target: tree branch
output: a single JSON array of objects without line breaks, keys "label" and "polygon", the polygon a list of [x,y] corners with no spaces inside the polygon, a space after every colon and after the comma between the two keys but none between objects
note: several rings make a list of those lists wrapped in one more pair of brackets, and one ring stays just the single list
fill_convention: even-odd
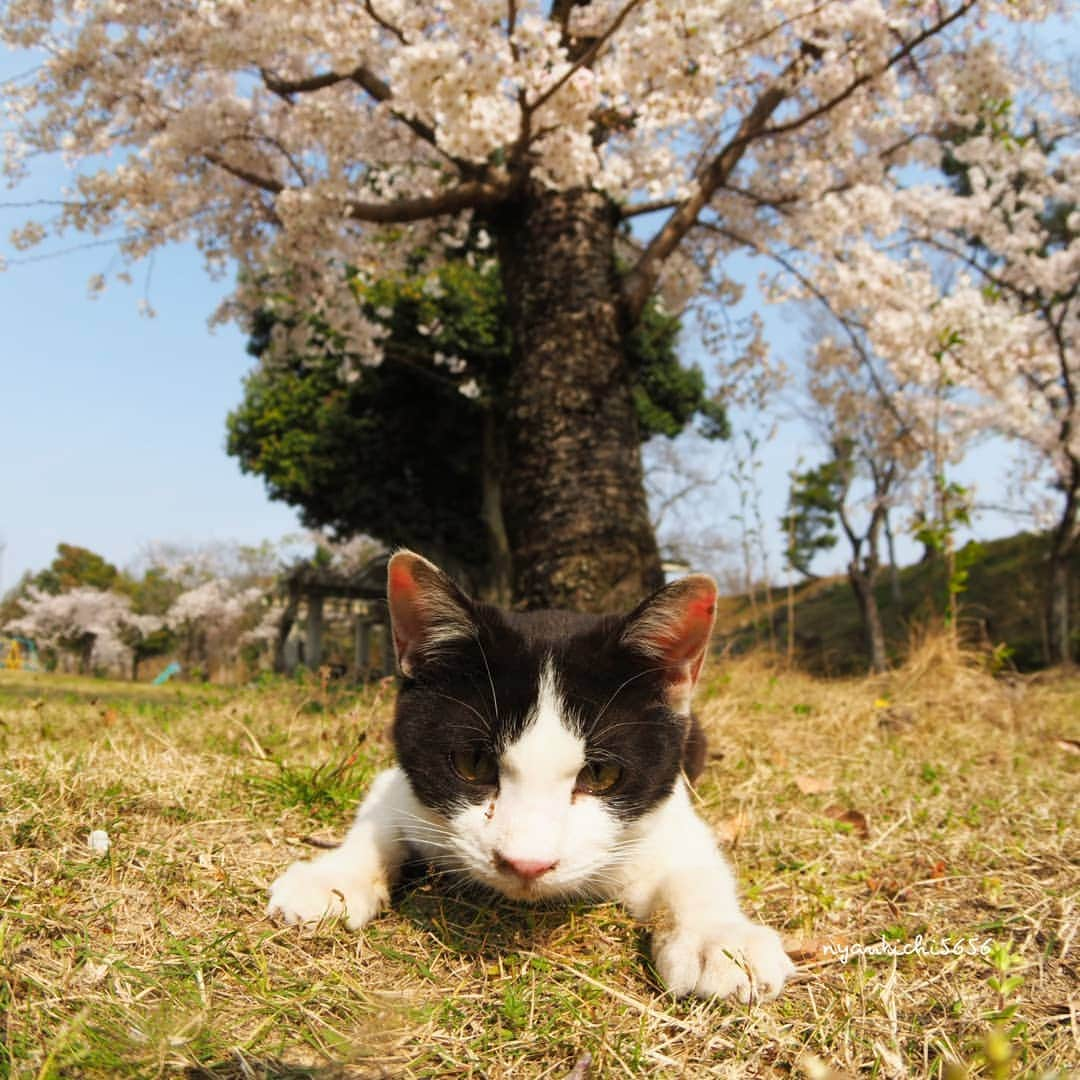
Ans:
[{"label": "tree branch", "polygon": [[[326,72],[295,80],[285,80],[264,69],[260,69],[260,74],[267,89],[291,103],[291,95],[313,92],[346,82],[351,82],[360,87],[379,103],[389,102],[393,97],[393,91],[389,85],[365,65],[359,65],[347,73]],[[457,165],[462,164],[451,158],[438,146],[435,130],[421,120],[409,116],[395,109],[391,109],[391,115],[410,129],[419,137]]]},{"label": "tree branch", "polygon": [[941,18],[936,22],[922,31],[891,55],[881,68],[869,71],[858,77],[832,98],[805,114],[790,121],[765,129],[761,134],[767,137],[787,133],[801,127],[833,109],[855,93],[858,89],[909,57],[919,45],[942,31],[973,8],[978,0],[966,0],[954,12]]},{"label": "tree branch", "polygon": [[342,74],[335,72],[326,72],[300,79],[292,80],[283,79],[260,67],[259,72],[265,86],[276,95],[287,98],[294,94],[314,92],[347,81],[352,77],[352,73]]},{"label": "tree branch", "polygon": [[526,107],[531,112],[537,110],[562,88],[577,71],[591,64],[605,45],[618,30],[634,8],[640,4],[643,0],[628,0],[612,22],[573,63],[565,73]]},{"label": "tree branch", "polygon": [[656,200],[622,208],[619,213],[622,219],[628,219],[633,217],[675,208],[681,204],[679,200],[673,199],[669,200]]},{"label": "tree branch", "polygon": [[208,162],[220,168],[224,171],[252,186],[276,196],[285,190],[286,185],[275,179],[262,176],[242,167],[232,164],[215,151],[204,151],[203,156]]},{"label": "tree branch", "polygon": [[679,245],[715,192],[733,172],[751,141],[794,131],[836,107],[863,86],[911,55],[919,45],[942,31],[969,11],[978,0],[965,0],[960,6],[921,31],[895,51],[881,67],[857,77],[835,96],[807,113],[783,124],[767,126],[769,119],[791,92],[790,80],[806,56],[821,57],[820,47],[810,42],[804,42],[800,56],[793,60],[772,86],[763,92],[751,111],[743,120],[734,136],[708,166],[697,172],[697,189],[683,202],[649,244],[632,272],[623,280],[623,302],[631,321],[636,320],[656,283],[664,262]]},{"label": "tree branch", "polygon": [[400,199],[392,202],[380,203],[353,202],[347,206],[346,215],[354,220],[385,224],[392,223],[403,223],[457,213],[466,210],[490,210],[505,200],[512,191],[512,185],[508,183],[493,183],[489,181],[466,181],[438,195]]},{"label": "tree branch", "polygon": [[714,159],[698,171],[696,190],[678,206],[658,233],[651,240],[632,271],[624,280],[622,289],[623,301],[631,322],[636,322],[657,281],[664,262],[679,245],[715,192],[733,172],[750,142],[763,131],[769,118],[789,94],[788,80],[802,59],[801,54],[768,89],[763,92],[749,113],[740,124],[734,136]]},{"label": "tree branch", "polygon": [[364,7],[369,16],[382,28],[394,36],[402,44],[408,44],[407,39],[401,30],[385,19],[376,12],[372,0],[364,0]]}]

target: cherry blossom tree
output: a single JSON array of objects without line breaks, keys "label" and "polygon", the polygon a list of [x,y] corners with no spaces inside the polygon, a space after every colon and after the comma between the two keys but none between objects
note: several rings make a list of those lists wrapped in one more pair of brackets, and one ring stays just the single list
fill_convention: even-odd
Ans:
[{"label": "cherry blossom tree", "polygon": [[207,675],[212,665],[227,665],[235,662],[238,647],[243,643],[245,633],[261,622],[265,607],[265,590],[258,586],[248,586],[223,578],[212,578],[180,594],[166,614],[166,622],[179,638],[185,663],[189,665],[200,664]]},{"label": "cherry blossom tree", "polygon": [[[1045,93],[1023,110],[988,88],[946,143],[937,143],[950,171],[962,181],[949,186],[921,182],[896,191],[880,239],[838,244],[814,277],[803,273],[797,288],[825,298],[831,309],[859,328],[871,350],[887,360],[891,376],[905,387],[905,406],[934,438],[935,462],[945,462],[965,440],[994,431],[1020,446],[1024,465],[1043,475],[1056,495],[1056,507],[1049,518],[1047,622],[1052,662],[1071,659],[1070,561],[1080,545],[1080,332],[1080,113],[1077,95],[1039,71]],[[944,492],[943,464],[936,466],[934,482]]]},{"label": "cherry blossom tree", "polygon": [[145,638],[161,628],[162,620],[155,616],[132,613],[129,599],[118,593],[81,585],[62,593],[52,594],[36,586],[30,586],[26,595],[19,600],[24,614],[7,624],[7,629],[31,638],[41,647],[58,648],[74,655],[80,672],[85,673],[98,669],[130,669],[138,646]]},{"label": "cherry blossom tree", "polygon": [[[270,279],[284,309],[319,313],[336,326],[354,364],[378,362],[380,335],[355,304],[355,285],[403,267],[412,253],[460,246],[468,230],[483,227],[498,251],[515,349],[508,384],[510,435],[506,515],[518,602],[593,607],[620,605],[660,582],[659,557],[647,514],[624,341],[660,284],[690,296],[726,291],[724,256],[747,243],[820,250],[824,235],[863,237],[893,212],[888,177],[933,155],[924,136],[968,117],[974,100],[1008,95],[1013,73],[990,41],[994,24],[1048,11],[1040,0],[778,0],[756,5],[693,0],[369,0],[351,5],[321,0],[179,4],[153,0],[12,0],[0,31],[6,44],[39,49],[45,58],[32,76],[4,88],[18,132],[6,151],[7,174],[17,180],[30,156],[57,151],[79,170],[51,220],[30,222],[15,235],[21,247],[72,229],[116,237],[124,257],[136,261],[171,240],[194,239],[214,272],[236,264],[239,286],[218,315],[246,319]],[[616,240],[633,222],[640,243],[628,265],[617,267]]]},{"label": "cherry blossom tree", "polygon": [[882,672],[887,664],[886,642],[877,597],[883,535],[889,546],[889,562],[894,571],[894,601],[897,585],[889,515],[912,499],[914,482],[936,438],[925,423],[919,395],[910,397],[911,388],[897,382],[885,361],[868,349],[862,335],[850,324],[842,323],[836,328],[841,337],[823,334],[813,343],[808,361],[806,393],[812,405],[806,418],[827,453],[823,463],[794,475],[788,513],[780,524],[790,538],[789,561],[799,568],[799,553],[808,561],[816,551],[833,547],[839,537],[832,531],[838,524],[851,549],[846,573],[859,608],[871,671]]}]

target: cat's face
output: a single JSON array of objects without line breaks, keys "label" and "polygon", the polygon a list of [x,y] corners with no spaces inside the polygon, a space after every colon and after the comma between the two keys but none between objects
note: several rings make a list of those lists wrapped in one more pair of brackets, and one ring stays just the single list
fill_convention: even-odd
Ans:
[{"label": "cat's face", "polygon": [[689,720],[689,694],[698,673],[713,621],[715,588],[709,578],[693,577],[662,590],[627,617],[573,615],[555,612],[511,613],[469,600],[431,564],[404,551],[391,560],[389,594],[396,649],[405,680],[397,705],[394,736],[398,759],[420,801],[438,816],[415,833],[437,862],[512,897],[531,899],[581,892],[600,885],[617,868],[627,827],[668,796],[680,772]]}]

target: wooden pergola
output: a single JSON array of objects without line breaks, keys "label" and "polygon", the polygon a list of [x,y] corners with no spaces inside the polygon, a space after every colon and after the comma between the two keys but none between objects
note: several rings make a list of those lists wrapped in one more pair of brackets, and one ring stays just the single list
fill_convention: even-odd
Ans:
[{"label": "wooden pergola", "polygon": [[282,577],[279,588],[285,597],[286,605],[279,627],[274,656],[274,670],[280,672],[287,671],[286,645],[303,605],[304,611],[303,664],[311,670],[317,670],[323,661],[324,607],[327,601],[350,601],[354,620],[354,647],[352,675],[359,680],[394,673],[394,661],[386,597],[387,564],[390,556],[386,553],[372,559],[356,572],[350,574],[309,563],[300,563]]}]

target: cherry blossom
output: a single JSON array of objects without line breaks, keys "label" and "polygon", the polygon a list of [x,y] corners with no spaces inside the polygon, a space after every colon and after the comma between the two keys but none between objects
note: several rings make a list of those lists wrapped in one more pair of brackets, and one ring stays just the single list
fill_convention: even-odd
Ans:
[{"label": "cherry blossom", "polygon": [[[1036,19],[1054,8],[1042,2],[811,3],[791,0],[752,5],[658,0],[598,0],[586,6],[535,0],[387,0],[347,7],[328,0],[172,4],[157,0],[19,0],[8,5],[0,37],[9,47],[36,48],[43,59],[35,74],[5,86],[6,109],[16,128],[4,151],[7,176],[18,181],[33,154],[57,152],[76,170],[73,186],[52,220],[26,222],[12,236],[20,251],[71,229],[115,237],[125,258],[136,261],[169,241],[194,239],[214,274],[231,258],[245,273],[219,316],[241,316],[277,275],[283,299],[331,319],[357,357],[377,358],[380,334],[359,312],[341,268],[381,275],[432,240],[460,241],[469,216],[511,200],[530,178],[554,189],[594,185],[632,217],[654,207],[663,215],[627,285],[638,310],[677,248],[689,241],[707,262],[746,242],[739,235],[812,246],[823,229],[841,224],[849,236],[886,228],[897,213],[882,178],[932,153],[917,135],[973,116],[984,99],[1009,94],[1014,76],[984,27],[992,19]],[[723,233],[689,235],[708,222],[722,222]]]},{"label": "cherry blossom", "polygon": [[[961,364],[953,340],[943,361],[939,345],[962,330],[1004,358],[1024,326],[977,297],[985,285],[974,276],[941,298],[931,268],[899,266],[886,248],[920,216],[939,233],[951,194],[937,176],[944,131],[973,131],[989,103],[1020,100],[1033,68],[1008,56],[1009,22],[1040,19],[1064,7],[1040,0],[770,0],[756,5],[706,0],[377,0],[345,5],[328,0],[228,0],[183,4],[154,0],[11,0],[0,39],[41,58],[35,72],[4,87],[10,126],[3,167],[15,182],[39,154],[62,154],[74,175],[53,216],[25,223],[12,238],[20,251],[75,231],[115,242],[129,264],[176,240],[198,244],[211,274],[237,269],[237,287],[215,315],[247,324],[269,294],[281,316],[269,354],[302,351],[312,323],[333,327],[350,357],[341,376],[379,360],[383,332],[356,303],[355,283],[403,270],[422,251],[432,265],[482,227],[498,254],[518,353],[506,393],[519,422],[505,476],[515,595],[524,604],[602,604],[640,591],[661,572],[635,449],[623,338],[659,289],[693,303],[733,296],[727,262],[737,250],[802,257],[806,275],[842,309],[872,298],[878,280],[887,299],[869,330],[884,353],[910,333],[920,365]],[[587,459],[604,472],[580,489],[570,466],[550,485],[541,432],[558,423],[556,396],[542,393],[540,373],[560,353],[589,359],[566,378],[597,395],[609,369],[619,371],[618,392],[605,398],[614,419],[597,430],[566,429],[567,462]],[[965,213],[1008,203],[999,145],[973,137],[967,145],[977,190]],[[1018,251],[1035,226],[1030,191],[1010,205],[1009,244]],[[1044,283],[1069,268],[1071,255],[1056,254],[1023,270]],[[550,281],[590,278],[587,289],[552,289]],[[1075,167],[1062,158],[1061,187],[1075,186]],[[629,258],[615,248],[631,227],[636,241]],[[762,353],[760,336],[750,337],[752,374]],[[1024,168],[1032,147],[1022,147],[1009,168]],[[1018,404],[1026,391],[1010,383],[1007,395]],[[530,265],[510,265],[526,249]]]},{"label": "cherry blossom", "polygon": [[7,629],[33,638],[39,647],[49,646],[75,653],[82,670],[102,669],[127,671],[132,658],[132,647],[139,640],[160,628],[163,622],[157,617],[132,613],[128,598],[117,593],[88,587],[81,587],[54,595],[31,585],[21,603],[23,615],[7,625]]}]

